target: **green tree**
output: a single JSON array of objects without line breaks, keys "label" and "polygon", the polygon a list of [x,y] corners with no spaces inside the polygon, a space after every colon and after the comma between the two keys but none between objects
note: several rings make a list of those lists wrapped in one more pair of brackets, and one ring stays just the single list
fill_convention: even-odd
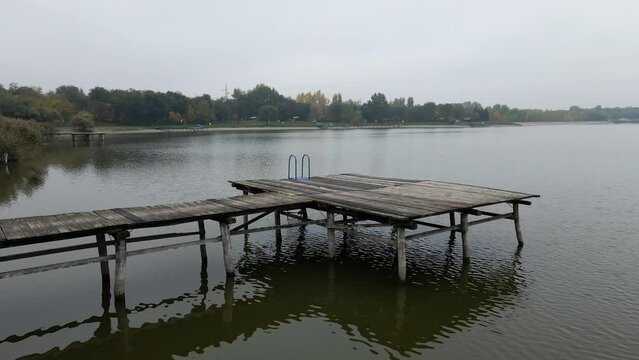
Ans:
[{"label": "green tree", "polygon": [[276,107],[272,105],[264,105],[259,108],[258,115],[258,119],[261,121],[265,121],[268,127],[271,122],[277,121],[279,117],[278,111]]},{"label": "green tree", "polygon": [[72,126],[79,131],[84,132],[88,132],[92,130],[94,126],[93,115],[85,111],[81,111],[72,117],[71,122]]}]

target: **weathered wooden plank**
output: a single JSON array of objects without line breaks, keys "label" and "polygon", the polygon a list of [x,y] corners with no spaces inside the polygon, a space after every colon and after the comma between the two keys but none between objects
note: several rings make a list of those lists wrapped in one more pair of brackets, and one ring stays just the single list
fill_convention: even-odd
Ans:
[{"label": "weathered wooden plank", "polygon": [[532,195],[524,193],[498,189],[489,188],[477,186],[438,181],[426,180],[414,184],[414,185],[425,186],[464,192],[484,194],[490,195],[510,197],[514,198],[527,197],[532,196]]},{"label": "weathered wooden plank", "polygon": [[342,195],[346,198],[353,199],[359,199],[363,201],[372,201],[381,205],[379,206],[387,206],[397,208],[403,208],[411,212],[416,216],[420,214],[429,214],[450,211],[451,207],[447,205],[440,204],[429,200],[420,199],[403,195],[390,195],[371,190],[372,191],[349,192]]},{"label": "weathered wooden plank", "polygon": [[266,189],[270,188],[275,190],[270,190],[272,191],[281,192],[293,194],[308,194],[328,191],[327,189],[301,185],[290,182],[277,182],[273,180],[255,180],[256,185],[264,185]]},{"label": "weathered wooden plank", "polygon": [[374,190],[381,193],[396,194],[409,194],[417,198],[429,199],[435,201],[439,201],[445,203],[458,204],[462,207],[470,207],[478,205],[476,204],[487,203],[497,201],[505,201],[511,198],[502,197],[498,197],[490,195],[474,194],[458,192],[442,189],[435,189],[423,186],[407,185],[401,185],[401,186],[385,188],[376,190]]},{"label": "weathered wooden plank", "polygon": [[401,182],[384,180],[360,177],[354,175],[344,174],[340,174],[338,175],[328,175],[329,178],[342,180],[349,181],[353,181],[373,186],[382,187],[402,185],[407,183]]},{"label": "weathered wooden plank", "polygon": [[224,199],[209,199],[210,202],[215,203],[222,204],[235,209],[236,211],[239,210],[243,211],[248,210],[250,210],[254,208],[254,206],[245,202],[230,198],[226,198]]},{"label": "weathered wooden plank", "polygon": [[311,180],[330,184],[334,184],[348,187],[353,190],[366,190],[375,189],[386,185],[373,184],[368,182],[359,181],[358,179],[347,179],[331,177],[312,177]]},{"label": "weathered wooden plank", "polygon": [[343,175],[357,178],[362,179],[367,179],[370,181],[383,181],[394,184],[398,185],[418,182],[423,180],[413,179],[396,178],[388,177],[383,177],[363,174],[347,173],[339,174],[339,176]]},{"label": "weathered wooden plank", "polygon": [[36,220],[41,225],[42,231],[42,235],[56,234],[60,233],[59,224],[60,226],[58,219],[54,216],[44,216],[35,218],[35,222]]},{"label": "weathered wooden plank", "polygon": [[285,188],[281,186],[270,183],[268,180],[253,180],[249,181],[242,181],[243,185],[252,189],[256,189],[274,192],[293,194],[299,194],[308,193],[308,191],[300,191],[299,189],[295,189]]},{"label": "weathered wooden plank", "polygon": [[339,191],[352,190],[351,188],[343,186],[325,184],[323,183],[317,183],[310,179],[308,180],[293,180],[287,179],[285,180],[273,180],[273,182],[279,185],[284,186],[292,186],[296,188],[307,190],[311,192],[317,193],[332,192]]},{"label": "weathered wooden plank", "polygon": [[307,197],[317,200],[325,205],[329,205],[359,212],[366,213],[380,217],[401,221],[405,221],[409,219],[409,216],[387,212],[380,208],[359,202],[356,201],[346,200],[334,194],[314,194]]},{"label": "weathered wooden plank", "polygon": [[281,205],[286,205],[298,203],[305,203],[311,201],[298,195],[292,195],[276,193],[263,193],[261,194],[250,195],[234,197],[230,198],[231,199],[244,202],[254,207],[260,208],[265,207],[269,207]]},{"label": "weathered wooden plank", "polygon": [[205,200],[203,201],[190,202],[186,203],[181,203],[174,205],[177,208],[182,212],[196,217],[213,216],[238,210],[237,209],[223,204],[208,201]]},{"label": "weathered wooden plank", "polygon": [[39,236],[43,233],[43,229],[42,225],[38,222],[36,217],[27,217],[25,218],[21,218],[21,224],[28,226],[32,233],[31,237],[34,237]]},{"label": "weathered wooden plank", "polygon": [[146,221],[145,220],[131,213],[126,209],[122,208],[115,208],[110,210],[117,213],[127,218],[135,223],[143,223]]},{"label": "weathered wooden plank", "polygon": [[[55,216],[60,221],[61,227],[67,230],[67,232],[77,232],[91,229],[91,227],[86,224],[82,219],[81,215],[78,213],[70,213],[66,214],[60,214]],[[62,233],[61,229],[58,230]]]},{"label": "weathered wooden plank", "polygon": [[92,212],[99,216],[100,216],[107,220],[114,226],[128,226],[136,223],[135,222],[116,212],[112,210],[97,210]]},{"label": "weathered wooden plank", "polygon": [[18,223],[13,219],[4,220],[0,225],[2,228],[5,235],[8,240],[18,239],[27,237],[20,227]]},{"label": "weathered wooden plank", "polygon": [[295,180],[288,180],[292,182],[306,185],[310,185],[322,188],[326,188],[330,190],[327,191],[354,191],[370,189],[371,185],[350,183],[342,182],[337,179],[332,179],[317,177],[311,177],[313,178],[294,181]]},{"label": "weathered wooden plank", "polygon": [[25,237],[30,238],[35,237],[36,233],[30,228],[28,224],[24,219],[25,218],[21,218],[19,219],[15,219],[16,222],[22,231]]}]

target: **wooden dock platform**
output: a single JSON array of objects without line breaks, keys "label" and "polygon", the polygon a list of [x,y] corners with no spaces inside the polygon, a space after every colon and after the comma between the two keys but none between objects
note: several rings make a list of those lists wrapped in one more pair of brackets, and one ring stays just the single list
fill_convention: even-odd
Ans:
[{"label": "wooden dock platform", "polygon": [[[316,224],[327,228],[328,257],[335,257],[335,232],[356,233],[371,227],[394,227],[394,239],[379,239],[397,245],[398,277],[402,283],[406,278],[406,264],[405,251],[406,241],[450,231],[450,240],[454,241],[456,232],[461,233],[463,258],[466,263],[470,258],[468,231],[469,226],[501,219],[514,220],[516,237],[520,246],[524,243],[519,220],[519,205],[530,205],[529,199],[539,195],[469,185],[429,180],[391,178],[356,174],[339,174],[302,179],[258,180],[243,180],[231,181],[232,186],[244,192],[241,196],[162,205],[122,208],[63,214],[0,220],[0,262],[13,261],[33,257],[92,248],[98,248],[98,257],[4,272],[0,274],[2,278],[98,262],[102,264],[103,278],[109,279],[108,260],[116,260],[115,298],[124,294],[124,273],[126,257],[199,244],[204,265],[206,261],[205,243],[223,242],[224,263],[228,275],[234,275],[234,266],[230,251],[231,235],[274,230],[276,242],[281,242],[281,229]],[[134,229],[160,227],[193,222],[198,224],[198,231],[130,237]],[[126,250],[126,243],[198,235],[198,240],[131,251]],[[29,245],[61,241],[90,236],[95,237],[95,241],[40,250],[29,250]],[[220,227],[220,236],[206,239],[204,220],[217,221]],[[274,212],[274,226],[250,228],[251,224]],[[512,205],[512,212],[496,213],[481,208],[498,204]],[[429,218],[448,214],[447,224],[432,222]],[[325,218],[311,219],[308,214],[309,209],[325,214]],[[2,254],[1,249],[24,247],[25,251]],[[297,219],[298,223],[282,224],[281,215]],[[242,223],[231,229],[236,217],[243,217]],[[112,244],[115,248],[115,254],[109,256],[106,248]],[[469,221],[469,216],[478,216],[477,220]],[[342,215],[341,220],[334,219],[336,214]],[[107,241],[106,235],[114,239]]]}]

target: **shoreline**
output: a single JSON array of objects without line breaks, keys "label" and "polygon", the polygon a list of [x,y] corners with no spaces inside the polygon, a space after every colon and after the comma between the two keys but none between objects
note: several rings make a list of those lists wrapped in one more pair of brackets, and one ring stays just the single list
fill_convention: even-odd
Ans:
[{"label": "shoreline", "polygon": [[[329,127],[311,126],[278,126],[268,127],[264,126],[246,127],[232,127],[176,128],[136,128],[128,129],[125,127],[118,128],[100,127],[96,127],[93,132],[97,133],[101,132],[110,135],[162,134],[183,133],[199,133],[262,132],[312,131],[325,130],[350,130],[373,129],[455,129],[476,128],[470,125],[448,124],[417,124],[413,125],[406,125],[394,126],[390,125],[352,126],[333,126]],[[610,122],[556,122],[526,123],[519,122],[511,124],[497,124],[484,127],[507,127],[557,125],[599,125],[610,124]],[[71,136],[67,134],[56,134],[51,134],[57,137]],[[60,133],[67,129],[59,129]]]}]

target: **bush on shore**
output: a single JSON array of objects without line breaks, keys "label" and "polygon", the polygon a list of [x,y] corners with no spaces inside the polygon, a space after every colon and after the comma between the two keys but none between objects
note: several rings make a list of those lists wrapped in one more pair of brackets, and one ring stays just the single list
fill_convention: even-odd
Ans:
[{"label": "bush on shore", "polygon": [[33,121],[4,117],[0,116],[0,162],[4,159],[3,154],[9,154],[9,159],[16,159],[18,152],[21,148],[40,143],[44,140],[44,129],[42,125]]},{"label": "bush on shore", "polygon": [[88,112],[84,111],[80,111],[75,115],[71,119],[71,123],[73,127],[79,131],[84,132],[88,132],[92,131],[93,127],[95,126],[93,118],[94,118],[92,114]]}]

